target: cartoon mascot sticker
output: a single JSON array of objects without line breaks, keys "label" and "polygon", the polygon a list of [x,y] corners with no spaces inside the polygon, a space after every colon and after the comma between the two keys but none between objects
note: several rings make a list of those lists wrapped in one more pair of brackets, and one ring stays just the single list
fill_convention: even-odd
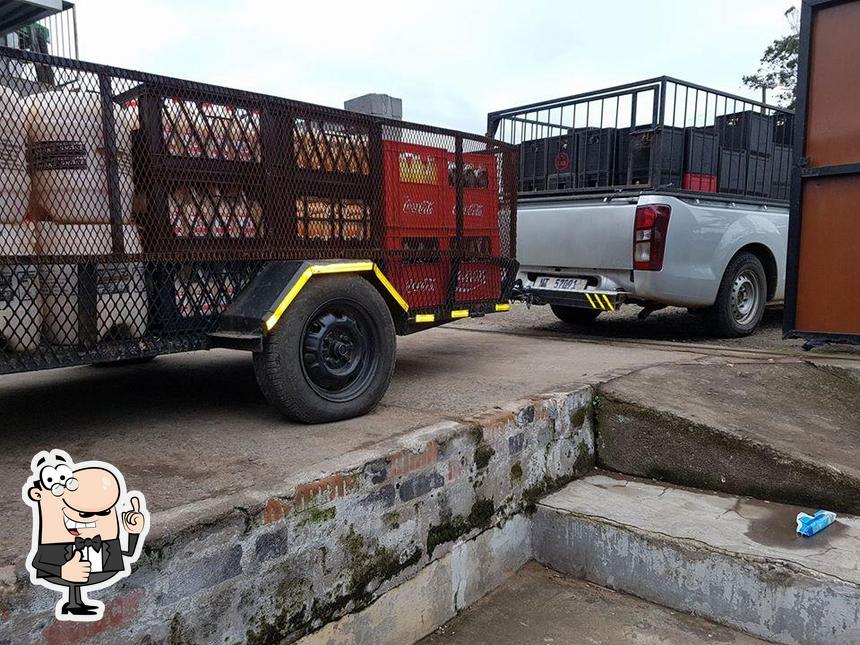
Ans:
[{"label": "cartoon mascot sticker", "polygon": [[[31,582],[62,593],[54,612],[58,620],[93,621],[102,619],[105,604],[87,597],[87,592],[104,589],[130,574],[130,565],[138,560],[149,525],[149,516],[143,494],[136,491],[127,491],[122,474],[112,465],[98,461],[88,461],[75,464],[65,451],[55,450],[38,452],[31,461],[32,475],[22,488],[22,498],[33,510],[32,546],[27,561]],[[127,547],[122,549],[121,527],[127,535]]]}]

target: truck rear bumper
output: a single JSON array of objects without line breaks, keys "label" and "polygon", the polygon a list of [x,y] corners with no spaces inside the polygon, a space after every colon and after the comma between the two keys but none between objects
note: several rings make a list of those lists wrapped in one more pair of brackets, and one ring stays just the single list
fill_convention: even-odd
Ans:
[{"label": "truck rear bumper", "polygon": [[557,305],[606,311],[614,311],[627,300],[627,294],[623,292],[599,291],[595,290],[573,291],[560,291],[536,289],[529,287],[515,287],[514,298],[534,305]]},{"label": "truck rear bumper", "polygon": [[[558,305],[606,311],[613,311],[629,299],[630,293],[613,278],[606,276],[598,276],[586,271],[566,271],[562,274],[548,268],[530,268],[519,273],[514,287],[513,298],[535,305]],[[569,291],[538,288],[536,277],[541,275],[556,275],[560,277],[574,277],[586,279],[589,286],[584,289]]]}]

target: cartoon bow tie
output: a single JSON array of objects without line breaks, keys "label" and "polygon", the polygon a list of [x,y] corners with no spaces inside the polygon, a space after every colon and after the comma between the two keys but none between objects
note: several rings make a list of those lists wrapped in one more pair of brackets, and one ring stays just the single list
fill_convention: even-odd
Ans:
[{"label": "cartoon bow tie", "polygon": [[76,551],[82,551],[86,548],[93,548],[95,551],[100,552],[102,548],[102,540],[100,535],[96,535],[94,538],[86,538],[76,537],[74,543],[66,546],[66,560],[70,560]]}]

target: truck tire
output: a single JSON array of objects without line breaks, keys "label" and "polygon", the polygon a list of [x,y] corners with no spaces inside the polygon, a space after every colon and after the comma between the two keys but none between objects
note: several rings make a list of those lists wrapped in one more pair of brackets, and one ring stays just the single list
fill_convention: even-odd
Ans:
[{"label": "truck tire", "polygon": [[599,310],[560,305],[550,305],[551,310],[556,317],[563,322],[573,325],[587,325],[593,322],[600,314]]},{"label": "truck tire", "polygon": [[324,423],[363,415],[375,407],[388,389],[395,368],[396,338],[392,316],[382,296],[367,280],[357,276],[316,276],[307,284],[264,341],[264,350],[253,354],[254,370],[260,388],[266,399],[288,419],[305,423]]},{"label": "truck tire", "polygon": [[762,263],[754,254],[745,252],[734,257],[729,264],[722,279],[715,303],[707,312],[717,335],[726,338],[742,337],[752,334],[759,324],[764,313],[767,297],[767,285],[766,276]]}]

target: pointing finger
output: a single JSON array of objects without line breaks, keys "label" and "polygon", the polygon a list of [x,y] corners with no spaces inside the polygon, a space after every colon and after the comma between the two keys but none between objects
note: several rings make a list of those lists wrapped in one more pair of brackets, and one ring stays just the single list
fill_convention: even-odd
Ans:
[{"label": "pointing finger", "polygon": [[140,502],[138,496],[133,496],[130,501],[132,508],[134,512],[138,512],[140,509]]}]

